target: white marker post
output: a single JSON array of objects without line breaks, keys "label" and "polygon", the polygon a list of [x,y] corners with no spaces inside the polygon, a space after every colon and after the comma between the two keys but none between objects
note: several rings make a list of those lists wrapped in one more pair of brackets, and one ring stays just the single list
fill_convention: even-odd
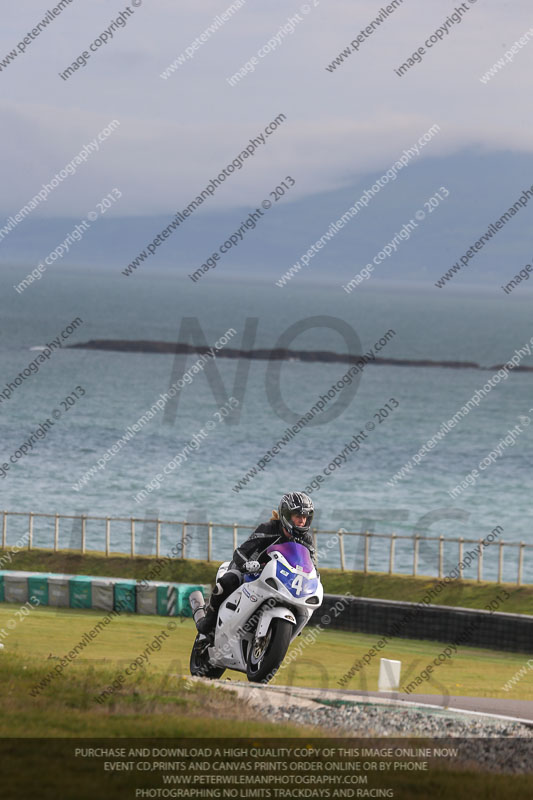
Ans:
[{"label": "white marker post", "polygon": [[399,691],[400,680],[401,661],[397,660],[391,660],[384,658],[380,658],[380,667],[378,681],[378,691]]}]

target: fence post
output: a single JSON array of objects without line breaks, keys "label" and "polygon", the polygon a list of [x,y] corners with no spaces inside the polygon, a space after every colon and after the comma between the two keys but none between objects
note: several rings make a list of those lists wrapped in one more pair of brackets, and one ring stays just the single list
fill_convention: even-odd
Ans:
[{"label": "fence post", "polygon": [[109,557],[110,549],[110,518],[106,516],[105,544],[105,555]]},{"label": "fence post", "polygon": [[233,523],[233,550],[237,549],[238,544],[237,540],[238,532],[238,528],[237,523]]},{"label": "fence post", "polygon": [[339,543],[340,557],[341,569],[344,573],[345,569],[345,557],[344,548],[343,533],[343,529],[338,530]]},{"label": "fence post", "polygon": [[370,533],[367,531],[365,531],[365,539],[364,562],[364,573],[367,574],[369,565],[369,545]]},{"label": "fence post", "polygon": [[160,557],[160,530],[161,524],[159,518],[157,518],[156,525],[156,557]]},{"label": "fence post", "polygon": [[3,512],[2,533],[2,545],[3,549],[6,549],[7,543],[7,512],[5,511]]},{"label": "fence post", "polygon": [[86,537],[86,519],[85,515],[82,515],[81,520],[81,553],[85,555]]},{"label": "fence post", "polygon": [[482,548],[483,540],[479,538],[479,544],[478,565],[478,569],[477,582],[482,582],[483,568],[483,546]]},{"label": "fence post", "polygon": [[444,537],[441,535],[439,538],[439,552],[438,573],[438,577],[441,578],[443,577],[443,547]]},{"label": "fence post", "polygon": [[463,559],[463,537],[460,537],[459,540],[459,579],[462,580],[463,578],[463,569],[462,565]]},{"label": "fence post", "polygon": [[29,533],[28,546],[28,550],[32,550],[33,532],[33,514],[31,511],[29,514]]},{"label": "fence post", "polygon": [[182,539],[181,556],[184,560],[186,556],[186,542],[187,536],[186,531],[188,522],[184,521],[183,520],[182,531]]},{"label": "fence post", "polygon": [[56,512],[55,516],[54,525],[54,552],[58,552],[59,534],[59,516]]},{"label": "fence post", "polygon": [[207,561],[209,562],[211,561],[212,549],[212,522],[208,522],[208,531],[207,554]]},{"label": "fence post", "polygon": [[518,570],[517,585],[522,585],[523,561],[523,556],[525,545],[523,541],[521,541],[519,547]]},{"label": "fence post", "polygon": [[419,538],[418,534],[415,534],[414,539],[413,562],[413,576],[417,576],[418,560],[418,554]]},{"label": "fence post", "polygon": [[395,545],[396,536],[397,535],[393,533],[391,536],[390,546],[389,563],[389,573],[391,576],[394,572]]},{"label": "fence post", "polygon": [[498,583],[502,583],[503,571],[504,546],[504,542],[502,539],[499,544],[499,550],[498,573]]},{"label": "fence post", "polygon": [[130,552],[131,557],[135,557],[135,520],[132,516],[131,521],[131,529],[130,533],[131,545],[131,554]]}]

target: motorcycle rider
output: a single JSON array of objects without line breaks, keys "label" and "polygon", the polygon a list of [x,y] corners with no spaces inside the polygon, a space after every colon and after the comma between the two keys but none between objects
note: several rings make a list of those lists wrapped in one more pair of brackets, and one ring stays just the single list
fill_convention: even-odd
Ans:
[{"label": "motorcycle rider", "polygon": [[261,570],[266,560],[265,552],[268,547],[276,543],[293,541],[307,547],[315,568],[318,564],[310,529],[314,513],[313,502],[309,496],[302,492],[291,492],[283,495],[279,503],[278,512],[274,511],[269,522],[260,524],[247,540],[235,550],[228,571],[217,581],[205,610],[205,616],[196,622],[197,631],[205,635],[210,635],[214,629],[220,605],[244,580],[244,573],[255,573]]}]

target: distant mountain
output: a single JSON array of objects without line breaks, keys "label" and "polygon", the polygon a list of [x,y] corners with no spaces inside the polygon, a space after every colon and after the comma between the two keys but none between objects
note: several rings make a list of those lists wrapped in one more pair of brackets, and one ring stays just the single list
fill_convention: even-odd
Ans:
[{"label": "distant mountain", "polygon": [[[344,283],[368,263],[413,217],[418,224],[408,239],[400,241],[396,251],[374,268],[373,281],[382,278],[434,282],[453,265],[522,194],[533,186],[533,155],[466,151],[454,156],[415,159],[399,173],[396,181],[384,186],[355,217],[325,243],[300,272],[301,278],[315,279],[331,272]],[[349,187],[291,202],[289,193],[261,215],[255,229],[246,228],[242,241],[219,258],[216,269],[232,275],[256,273],[279,277],[299,259],[387,168],[364,177]],[[243,224],[254,207],[210,210],[209,199],[189,217],[137,268],[144,273],[157,266],[185,274],[195,271]],[[168,216],[124,218],[104,217],[93,222],[80,241],[70,245],[69,253],[54,264],[97,265],[121,272],[171,222],[179,208],[169,209]],[[457,286],[462,281],[500,284],[519,271],[532,257],[531,227],[533,198],[454,276],[452,283]],[[21,275],[46,257],[81,220],[65,218],[46,219],[29,216],[0,242],[0,262],[21,265]],[[443,185],[451,194],[432,210],[426,204]],[[414,218],[416,211],[424,211],[425,219]]]}]

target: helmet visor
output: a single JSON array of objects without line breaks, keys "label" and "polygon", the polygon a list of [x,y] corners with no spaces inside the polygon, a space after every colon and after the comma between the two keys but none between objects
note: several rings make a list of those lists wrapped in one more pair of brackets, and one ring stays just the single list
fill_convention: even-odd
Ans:
[{"label": "helmet visor", "polygon": [[312,521],[313,515],[313,511],[307,512],[304,510],[297,510],[290,513],[290,520],[294,530],[297,532],[305,532],[309,530]]}]

